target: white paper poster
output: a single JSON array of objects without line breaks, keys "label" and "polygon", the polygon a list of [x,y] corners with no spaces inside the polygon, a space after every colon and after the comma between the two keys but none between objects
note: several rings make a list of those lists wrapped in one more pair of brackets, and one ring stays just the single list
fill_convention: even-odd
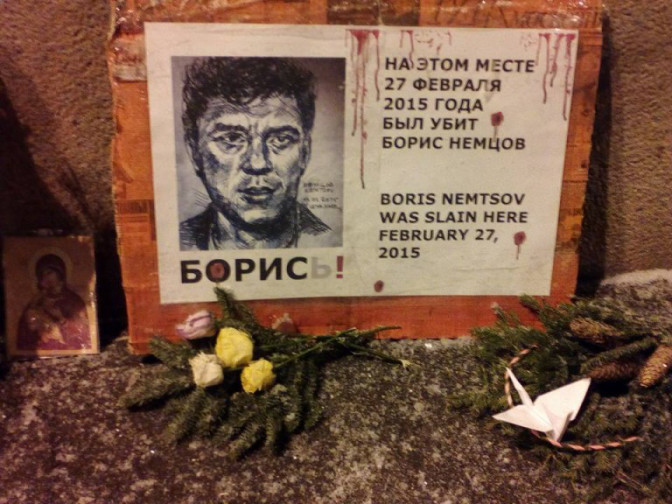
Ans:
[{"label": "white paper poster", "polygon": [[191,24],[149,23],[145,27],[161,303],[211,301],[214,282],[229,288],[242,300],[352,296],[487,295],[549,295],[578,38],[577,31],[555,30]]}]

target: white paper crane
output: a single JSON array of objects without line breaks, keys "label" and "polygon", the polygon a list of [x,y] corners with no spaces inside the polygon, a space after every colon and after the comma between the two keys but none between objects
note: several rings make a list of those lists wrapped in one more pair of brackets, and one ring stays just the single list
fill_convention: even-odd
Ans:
[{"label": "white paper crane", "polygon": [[544,433],[555,441],[560,441],[565,432],[570,421],[575,419],[580,409],[590,384],[590,378],[585,378],[538,396],[533,403],[530,397],[509,368],[507,374],[521,398],[522,403],[492,417],[493,418]]}]

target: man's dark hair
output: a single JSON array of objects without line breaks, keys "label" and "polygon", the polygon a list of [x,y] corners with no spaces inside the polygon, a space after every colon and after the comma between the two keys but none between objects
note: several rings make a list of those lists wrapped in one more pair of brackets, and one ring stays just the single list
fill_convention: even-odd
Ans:
[{"label": "man's dark hair", "polygon": [[241,58],[223,57],[198,58],[187,67],[183,90],[183,99],[184,109],[182,117],[186,141],[195,152],[197,148],[198,134],[197,122],[204,114],[211,99],[221,98],[235,105],[245,105],[258,98],[265,99],[275,96],[287,96],[295,99],[301,116],[302,126],[306,132],[312,130],[315,114],[315,105],[314,76],[310,71],[297,65],[289,59],[252,57]]}]

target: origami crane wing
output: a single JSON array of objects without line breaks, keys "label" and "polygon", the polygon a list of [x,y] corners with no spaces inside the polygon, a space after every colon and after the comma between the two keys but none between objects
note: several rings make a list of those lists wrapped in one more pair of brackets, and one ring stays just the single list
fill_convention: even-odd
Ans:
[{"label": "origami crane wing", "polygon": [[545,433],[557,442],[561,439],[570,421],[575,420],[590,384],[590,378],[582,379],[541,395],[533,402],[520,383],[508,368],[507,374],[521,398],[523,404],[511,408],[492,417],[496,419]]},{"label": "origami crane wing", "polygon": [[569,411],[570,415],[569,421],[573,421],[577,416],[589,387],[590,383],[590,378],[584,378],[541,395],[536,398],[534,402],[535,407],[542,406],[548,411],[554,412],[556,414],[563,414]]},{"label": "origami crane wing", "polygon": [[517,405],[503,412],[493,416],[495,419],[537,431],[546,432],[552,429],[552,425],[546,416],[537,412],[534,407],[531,407],[523,405]]}]

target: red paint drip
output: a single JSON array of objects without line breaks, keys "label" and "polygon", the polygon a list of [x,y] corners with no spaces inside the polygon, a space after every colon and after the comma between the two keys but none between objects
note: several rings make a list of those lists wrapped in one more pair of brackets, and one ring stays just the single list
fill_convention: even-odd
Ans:
[{"label": "red paint drip", "polygon": [[364,151],[367,135],[365,128],[366,124],[364,111],[367,93],[366,82],[367,69],[366,68],[369,55],[369,41],[371,35],[375,39],[376,49],[376,66],[374,74],[374,78],[377,94],[375,99],[379,100],[380,94],[378,83],[378,76],[380,65],[379,42],[380,30],[374,30],[352,29],[347,31],[350,32],[352,44],[350,56],[355,75],[355,85],[354,96],[352,100],[354,114],[352,135],[354,135],[359,128],[360,134],[360,176],[362,188],[365,189],[364,174]]},{"label": "red paint drip", "polygon": [[374,80],[376,91],[376,101],[380,101],[380,90],[378,81],[378,77],[380,68],[380,61],[379,40],[379,36],[380,32],[378,30],[374,30],[372,33],[376,40],[376,66],[374,74]]},{"label": "red paint drip", "polygon": [[558,68],[558,59],[560,50],[560,46],[563,38],[564,38],[564,34],[559,34],[556,38],[553,50],[553,56],[551,70],[551,76],[550,87],[553,87],[554,81],[557,74]]},{"label": "red paint drip", "polygon": [[337,256],[337,273],[336,278],[343,278],[343,263],[344,257],[342,256]]},{"label": "red paint drip", "polygon": [[403,48],[405,36],[409,36],[408,37],[410,44],[409,52],[408,56],[410,60],[413,56],[414,52],[414,30],[411,29],[401,30],[400,35],[400,48]]},{"label": "red paint drip", "polygon": [[[539,44],[537,48],[537,53],[536,62],[538,65],[541,48],[543,43],[542,39],[546,39],[546,66],[544,72],[542,85],[543,89],[543,104],[547,103],[548,95],[547,85],[552,88],[559,69],[559,61],[561,57],[561,47],[564,39],[565,43],[564,59],[566,60],[565,71],[563,95],[563,109],[562,114],[565,121],[568,119],[567,109],[568,109],[569,96],[571,93],[570,77],[572,70],[572,44],[576,37],[574,34],[556,34],[554,38],[552,33],[539,33]],[[547,80],[550,76],[550,82]],[[553,47],[551,51],[551,43]]]},{"label": "red paint drip", "polygon": [[359,95],[360,83],[360,77],[358,69],[355,63],[359,57],[356,56],[357,46],[354,44],[352,44],[350,52],[350,57],[351,61],[355,67],[354,69],[355,79],[355,88],[353,96],[351,102],[353,105],[353,127],[351,135],[354,136],[358,124],[357,105]]},{"label": "red paint drip", "polygon": [[571,49],[572,43],[575,38],[575,34],[567,34],[566,41],[566,58],[567,62],[565,76],[564,92],[563,105],[563,118],[567,121],[567,111],[568,99],[571,92],[571,87],[569,81],[570,76],[572,69],[571,63],[572,61],[572,56]]},{"label": "red paint drip", "polygon": [[382,292],[384,288],[384,282],[381,280],[379,280],[374,283],[374,288],[375,292]]},{"label": "red paint drip", "polygon": [[522,245],[526,240],[526,234],[524,231],[520,231],[516,233],[515,233],[513,237],[514,244],[517,248],[516,256],[516,260],[518,260],[519,259],[520,251]]},{"label": "red paint drip", "polygon": [[547,87],[546,83],[549,72],[550,56],[550,36],[549,32],[544,34],[539,34],[540,37],[539,42],[540,47],[542,43],[542,38],[546,40],[546,65],[544,73],[542,85],[543,91],[543,103],[545,104],[547,101]]}]

